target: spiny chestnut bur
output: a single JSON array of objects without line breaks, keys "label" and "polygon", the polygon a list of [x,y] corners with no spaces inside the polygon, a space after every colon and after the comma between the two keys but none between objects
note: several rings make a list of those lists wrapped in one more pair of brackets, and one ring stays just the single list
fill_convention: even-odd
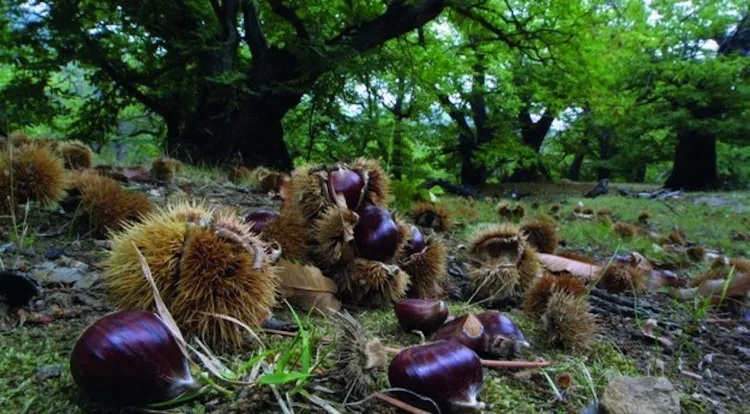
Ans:
[{"label": "spiny chestnut bur", "polygon": [[352,165],[344,164],[338,164],[334,166],[322,166],[306,167],[295,170],[292,177],[295,197],[299,202],[306,217],[313,218],[321,214],[327,206],[334,205],[352,210],[356,210],[365,205],[384,206],[388,196],[389,181],[385,173],[378,163],[372,160],[358,159]]},{"label": "spiny chestnut bur", "polygon": [[347,312],[342,312],[333,314],[333,320],[340,329],[336,339],[336,344],[332,353],[334,360],[334,367],[331,371],[331,377],[339,382],[346,384],[346,392],[356,397],[362,397],[366,395],[377,381],[379,376],[385,369],[388,363],[388,354],[379,339],[370,337],[360,322]]},{"label": "spiny chestnut bur", "polygon": [[638,218],[638,222],[642,224],[648,224],[649,218],[650,220],[651,215],[650,211],[646,210],[644,210],[639,213]]},{"label": "spiny chestnut bur", "polygon": [[252,172],[247,167],[243,166],[233,166],[229,171],[228,175],[228,179],[232,182],[236,184],[244,181],[250,179]]},{"label": "spiny chestnut bur", "polygon": [[123,189],[117,181],[94,173],[84,172],[72,172],[67,196],[61,203],[64,210],[69,213],[75,213],[79,219],[84,219],[87,228],[93,230],[99,235],[103,235],[110,231],[120,230],[127,222],[138,220],[152,211],[154,206],[150,199],[143,193]]},{"label": "spiny chestnut bur", "polygon": [[473,267],[469,272],[469,277],[481,297],[492,297],[500,295],[523,293],[541,273],[542,268],[535,250],[527,244],[517,227],[504,225],[490,227],[480,231],[474,236],[469,249]]},{"label": "spiny chestnut bur", "polygon": [[242,332],[237,325],[214,316],[218,314],[230,316],[251,327],[258,327],[270,314],[276,298],[277,281],[269,246],[258,238],[240,218],[230,215],[218,215],[199,205],[183,203],[152,213],[141,222],[128,224],[123,231],[113,235],[111,252],[105,263],[105,278],[112,301],[120,308],[155,309],[153,294],[144,276],[133,243],[140,250],[151,270],[155,282],[166,305],[178,325],[185,334],[198,336],[217,348],[240,347],[243,343]]},{"label": "spiny chestnut bur", "polygon": [[694,245],[687,248],[686,252],[689,258],[693,261],[699,262],[705,259],[706,251],[704,247],[700,245]]},{"label": "spiny chestnut bur", "polygon": [[182,167],[180,162],[166,157],[153,160],[151,171],[151,176],[153,180],[162,183],[168,183],[172,181],[178,169]]},{"label": "spiny chestnut bur", "polygon": [[579,278],[569,274],[565,274],[555,275],[551,273],[545,273],[545,275],[535,281],[525,293],[522,306],[524,311],[529,315],[535,317],[540,317],[547,308],[551,295],[556,292],[562,292],[570,294],[577,297],[580,297],[587,293],[585,283]]},{"label": "spiny chestnut bur", "polygon": [[622,260],[615,259],[601,270],[597,286],[611,293],[620,293],[627,292],[640,293],[646,290],[647,277],[643,268]]},{"label": "spiny chestnut bur", "polygon": [[612,229],[613,229],[614,233],[623,238],[631,238],[635,236],[638,231],[637,227],[629,223],[623,222],[618,222],[613,225]]},{"label": "spiny chestnut bur", "polygon": [[557,234],[554,225],[538,220],[530,220],[521,226],[521,232],[525,237],[530,245],[534,247],[538,252],[550,254],[554,253],[557,246],[558,240]]},{"label": "spiny chestnut bur", "polygon": [[267,222],[261,233],[261,238],[268,242],[277,242],[281,249],[282,255],[288,259],[295,260],[304,260],[307,256],[307,236],[308,236],[306,220],[297,207],[293,206],[284,207],[279,215]]},{"label": "spiny chestnut bur", "polygon": [[512,204],[506,201],[501,201],[496,208],[497,212],[500,217],[501,221],[505,221],[516,222],[520,221],[525,215],[525,206],[521,203]]},{"label": "spiny chestnut bur", "polygon": [[43,205],[51,205],[60,200],[65,195],[66,175],[61,159],[45,148],[34,146],[26,146],[10,151],[0,153],[0,212],[8,212],[13,210],[19,205],[31,201],[35,201]]},{"label": "spiny chestnut bur", "polygon": [[343,301],[365,307],[386,307],[406,296],[410,281],[409,276],[395,264],[386,264],[378,261],[356,258],[340,269],[335,278],[339,289],[338,297]]},{"label": "spiny chestnut bur", "polygon": [[419,298],[438,298],[443,292],[442,284],[446,278],[446,249],[444,244],[439,238],[431,238],[426,241],[418,227],[411,225],[410,230],[410,236],[398,263],[401,268],[410,276],[411,283],[408,293],[408,297]]},{"label": "spiny chestnut bur", "polygon": [[422,202],[417,202],[411,209],[411,215],[416,225],[426,228],[430,228],[436,231],[441,232],[449,230],[452,226],[453,222],[450,211],[446,207],[432,203]]},{"label": "spiny chestnut bur", "polygon": [[340,263],[346,263],[355,257],[353,242],[355,237],[354,230],[359,220],[359,216],[351,210],[330,205],[321,216],[313,221],[312,232],[315,243],[308,247],[313,260],[318,266],[323,268],[335,266]]},{"label": "spiny chestnut bur", "polygon": [[272,193],[276,194],[280,193],[281,189],[285,181],[290,177],[286,174],[275,170],[271,170],[257,181],[257,189],[264,193]]},{"label": "spiny chestnut bur", "polygon": [[596,317],[589,312],[589,306],[586,296],[579,296],[559,290],[561,291],[554,291],[550,297],[545,311],[541,317],[542,325],[549,345],[565,348],[582,349],[588,348],[593,341],[594,336],[599,329]]},{"label": "spiny chestnut bur", "polygon": [[674,244],[681,246],[683,246],[687,245],[687,241],[686,237],[684,233],[681,229],[677,228],[673,228],[668,235],[669,240]]},{"label": "spiny chestnut bur", "polygon": [[64,162],[65,168],[70,170],[85,169],[93,167],[93,152],[87,145],[77,140],[63,142],[59,145],[58,150]]}]

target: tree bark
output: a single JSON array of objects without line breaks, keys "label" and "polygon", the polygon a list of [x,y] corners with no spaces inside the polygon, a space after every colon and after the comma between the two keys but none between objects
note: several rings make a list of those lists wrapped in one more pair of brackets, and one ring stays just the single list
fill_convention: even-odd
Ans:
[{"label": "tree bark", "polygon": [[526,110],[519,114],[518,119],[521,125],[521,138],[523,143],[534,152],[536,158],[532,164],[528,166],[516,169],[510,177],[505,180],[509,182],[532,182],[546,180],[550,178],[549,170],[545,167],[541,161],[540,156],[541,147],[548,133],[555,118],[551,115],[545,112],[539,120],[535,124],[531,118],[531,114]]},{"label": "tree bark", "polygon": [[608,164],[609,160],[616,154],[616,148],[614,144],[615,138],[613,134],[610,130],[605,130],[598,135],[599,149],[599,161],[604,163],[597,168],[597,180],[606,179],[611,178],[612,172],[612,168]]},{"label": "tree bark", "polygon": [[583,161],[585,157],[585,153],[583,151],[576,154],[568,172],[567,178],[574,181],[579,181],[580,177]]},{"label": "tree bark", "polygon": [[673,190],[698,191],[715,190],[718,186],[716,155],[716,138],[707,134],[692,130],[679,135],[675,151],[675,160],[672,172],[666,182],[665,187]]}]

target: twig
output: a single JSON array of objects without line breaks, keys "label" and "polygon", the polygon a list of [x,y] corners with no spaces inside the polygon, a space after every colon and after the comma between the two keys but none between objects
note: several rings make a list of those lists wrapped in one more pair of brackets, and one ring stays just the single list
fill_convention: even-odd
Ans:
[{"label": "twig", "polygon": [[429,414],[429,412],[420,409],[412,406],[406,403],[382,393],[375,393],[373,397],[380,399],[380,400],[389,404],[396,408],[400,409],[413,414]]}]

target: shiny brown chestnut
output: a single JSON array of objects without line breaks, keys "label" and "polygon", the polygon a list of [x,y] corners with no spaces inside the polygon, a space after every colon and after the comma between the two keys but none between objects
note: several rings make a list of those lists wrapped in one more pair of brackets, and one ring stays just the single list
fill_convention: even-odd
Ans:
[{"label": "shiny brown chestnut", "polygon": [[188,359],[162,319],[153,312],[135,310],[133,311],[121,311],[104,316],[89,326],[80,337],[74,347],[70,359],[70,370],[74,381],[83,392],[91,398],[105,403],[123,406],[140,406],[166,401],[197,390],[200,386],[191,375]]},{"label": "shiny brown chestnut", "polygon": [[[481,361],[475,352],[458,342],[440,340],[432,343],[405,348],[394,357],[388,369],[388,377],[391,387],[405,389],[432,400],[443,413],[484,409],[485,404],[476,400],[483,386],[483,373]],[[432,412],[436,412],[435,406],[420,399],[414,399],[412,395],[404,393],[401,397]]]},{"label": "shiny brown chestnut", "polygon": [[449,310],[446,304],[442,301],[409,298],[401,300],[394,305],[394,311],[401,327],[408,332],[415,331],[420,331],[425,334],[430,334],[436,331],[445,321],[449,314]]},{"label": "shiny brown chestnut", "polygon": [[278,217],[279,213],[271,210],[261,209],[252,212],[248,214],[245,218],[245,223],[252,223],[251,231],[256,233],[260,233],[264,231],[268,223],[275,218]]},{"label": "shiny brown chestnut", "polygon": [[340,166],[329,172],[327,189],[331,199],[335,199],[337,194],[343,194],[347,207],[351,210],[356,210],[360,202],[364,187],[364,181],[360,174],[355,171]]},{"label": "shiny brown chestnut", "polygon": [[520,353],[520,348],[525,348],[530,346],[523,333],[517,325],[506,315],[497,311],[488,311],[475,315],[485,329],[485,340],[483,353],[490,356],[497,357],[511,357]]},{"label": "shiny brown chestnut", "polygon": [[359,220],[354,229],[354,238],[355,246],[360,257],[373,260],[384,262],[394,256],[398,247],[400,231],[391,214],[387,209],[378,206],[368,205],[357,212],[359,215]]},{"label": "shiny brown chestnut", "polygon": [[485,338],[485,330],[482,324],[473,313],[469,313],[446,322],[439,328],[435,337],[436,340],[448,340],[458,342],[477,352],[482,352],[484,348]]},{"label": "shiny brown chestnut", "polygon": [[423,235],[421,231],[414,225],[410,225],[410,231],[411,235],[409,239],[407,244],[406,251],[407,255],[417,254],[423,252],[426,248],[426,243]]}]

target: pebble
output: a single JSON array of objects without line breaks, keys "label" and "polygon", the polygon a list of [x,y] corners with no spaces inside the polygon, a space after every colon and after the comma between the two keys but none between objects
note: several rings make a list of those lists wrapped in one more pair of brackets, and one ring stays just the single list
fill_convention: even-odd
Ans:
[{"label": "pebble", "polygon": [[35,373],[38,378],[43,381],[53,378],[59,378],[61,375],[61,364],[56,364],[54,365],[47,365],[41,366],[36,368]]}]

